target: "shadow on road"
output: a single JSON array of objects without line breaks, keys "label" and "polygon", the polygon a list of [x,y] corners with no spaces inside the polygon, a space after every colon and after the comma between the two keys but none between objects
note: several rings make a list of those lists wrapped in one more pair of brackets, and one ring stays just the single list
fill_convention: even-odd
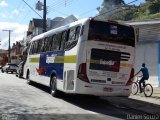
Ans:
[{"label": "shadow on road", "polygon": [[[128,113],[129,114],[144,114],[144,113],[125,107],[119,106],[119,107],[115,105],[114,105],[107,101],[103,99],[100,99],[99,97],[84,95],[80,95],[66,94],[62,94],[62,96],[60,98],[67,102],[84,109],[93,113],[98,113],[100,114],[109,116],[119,118],[126,119]],[[49,87],[44,86],[36,83],[32,83],[32,86],[42,90],[49,94],[50,94],[50,90]]]},{"label": "shadow on road", "polygon": [[30,85],[39,89],[43,90],[45,92],[50,94],[50,88],[46,86],[42,85],[32,81]]}]

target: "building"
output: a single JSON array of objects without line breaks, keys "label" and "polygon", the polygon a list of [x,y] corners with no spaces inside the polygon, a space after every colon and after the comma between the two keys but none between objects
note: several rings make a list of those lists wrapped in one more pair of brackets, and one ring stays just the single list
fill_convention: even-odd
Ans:
[{"label": "building", "polygon": [[[27,44],[34,36],[35,36],[43,33],[43,19],[39,19],[33,18],[30,22],[28,28],[27,34],[24,39]],[[52,19],[47,19],[47,31],[48,31],[55,28],[71,23],[77,20],[77,18],[75,16],[71,15],[65,18],[59,17],[57,17],[55,18],[51,20]]]},{"label": "building", "polygon": [[6,50],[0,50],[0,65],[2,65],[2,66],[6,64],[8,61],[8,51]]},{"label": "building", "polygon": [[27,36],[31,38],[42,33],[43,33],[43,19],[39,19],[33,18],[29,23],[27,34]]},{"label": "building", "polygon": [[150,73],[150,77],[148,82],[152,84],[155,87],[160,87],[160,20],[156,20],[154,21],[150,21],[136,22],[132,22],[126,23],[132,25],[133,25],[135,29],[136,33],[136,53],[135,68],[136,73],[140,68],[142,63],[145,62],[147,67],[148,67]]},{"label": "building", "polygon": [[22,46],[21,42],[15,42],[17,43],[13,43],[13,45],[10,51],[11,63],[19,64],[21,62],[22,56],[23,44]]},{"label": "building", "polygon": [[[71,15],[65,18],[62,18],[58,17],[52,20],[52,22],[50,30],[58,27],[63,26],[76,21],[78,20],[75,16]],[[58,19],[58,20],[57,21],[57,19]]]}]

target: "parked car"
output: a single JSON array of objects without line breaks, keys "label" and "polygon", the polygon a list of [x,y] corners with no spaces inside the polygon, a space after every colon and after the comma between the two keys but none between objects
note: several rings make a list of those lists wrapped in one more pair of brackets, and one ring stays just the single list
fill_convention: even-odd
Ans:
[{"label": "parked car", "polygon": [[20,62],[17,68],[17,72],[16,76],[20,78],[22,78],[23,74],[23,70],[24,62],[25,61]]},{"label": "parked car", "polygon": [[2,69],[2,65],[0,65],[0,69]]},{"label": "parked car", "polygon": [[11,63],[7,63],[6,65],[2,67],[1,71],[4,72],[8,72],[6,73],[11,72],[11,73],[16,72],[17,74],[17,67],[19,67],[15,64]]}]

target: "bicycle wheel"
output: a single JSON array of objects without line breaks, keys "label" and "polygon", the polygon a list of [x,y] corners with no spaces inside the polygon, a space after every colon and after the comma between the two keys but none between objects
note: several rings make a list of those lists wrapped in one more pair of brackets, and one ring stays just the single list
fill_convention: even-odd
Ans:
[{"label": "bicycle wheel", "polygon": [[150,97],[153,93],[153,86],[152,88],[151,84],[146,84],[144,88],[144,93],[146,97]]},{"label": "bicycle wheel", "polygon": [[132,90],[131,91],[133,95],[136,95],[138,92],[138,84],[135,82],[133,82],[132,85]]}]

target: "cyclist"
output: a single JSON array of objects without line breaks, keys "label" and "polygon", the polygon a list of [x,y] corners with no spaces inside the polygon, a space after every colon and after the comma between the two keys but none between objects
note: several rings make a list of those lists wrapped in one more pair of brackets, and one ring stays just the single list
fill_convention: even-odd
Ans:
[{"label": "cyclist", "polygon": [[140,81],[139,80],[140,93],[142,93],[142,88],[141,84],[143,83],[143,87],[145,87],[145,80],[148,80],[149,78],[149,74],[148,69],[145,65],[145,63],[142,63],[142,68],[138,71],[140,72],[138,72],[133,76],[135,76],[141,72],[142,72],[142,77]]}]

